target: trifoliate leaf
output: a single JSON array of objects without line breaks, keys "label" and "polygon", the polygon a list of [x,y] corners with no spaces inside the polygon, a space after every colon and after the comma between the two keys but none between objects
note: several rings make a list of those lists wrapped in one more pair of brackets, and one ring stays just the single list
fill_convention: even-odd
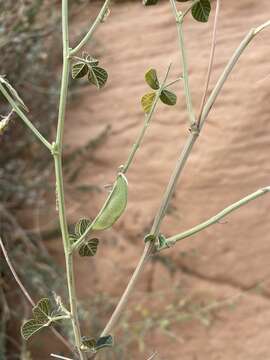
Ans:
[{"label": "trifoliate leaf", "polygon": [[160,99],[164,104],[169,105],[171,106],[176,104],[177,100],[177,96],[172,92],[167,90],[164,90],[161,92]]},{"label": "trifoliate leaf", "polygon": [[145,80],[150,87],[155,90],[158,90],[160,86],[159,83],[157,76],[157,73],[155,69],[151,69],[147,71],[145,75]]},{"label": "trifoliate leaf", "polygon": [[0,82],[4,85],[6,89],[9,93],[13,99],[17,104],[20,108],[27,112],[28,112],[28,108],[27,107],[17,92],[13,87],[6,79],[6,78],[0,75]]},{"label": "trifoliate leaf", "polygon": [[89,69],[86,63],[82,62],[78,62],[72,66],[72,78],[75,79],[81,78],[85,76],[88,73]]},{"label": "trifoliate leaf", "polygon": [[127,204],[128,192],[128,183],[126,178],[124,174],[119,173],[115,182],[113,188],[106,201],[96,218],[93,225],[92,230],[102,230],[110,228],[119,218],[125,210]]},{"label": "trifoliate leaf", "polygon": [[96,254],[99,242],[99,239],[95,238],[94,238],[92,239],[91,239],[82,244],[79,249],[79,255],[83,257],[93,256]]},{"label": "trifoliate leaf", "polygon": [[193,8],[192,6],[192,15],[197,21],[202,22],[206,22],[208,21],[211,10],[211,4],[209,0],[200,0],[198,3],[194,4]]},{"label": "trifoliate leaf", "polygon": [[88,77],[89,82],[95,85],[98,89],[102,88],[105,85],[108,78],[108,74],[105,69],[96,66],[92,66],[91,68],[90,66]]},{"label": "trifoliate leaf", "polygon": [[21,334],[25,341],[26,340],[27,340],[33,335],[41,329],[47,325],[43,323],[39,323],[34,319],[30,319],[32,320],[27,321],[22,325],[21,330]]},{"label": "trifoliate leaf", "polygon": [[158,0],[143,0],[143,2],[142,2],[144,6],[148,6],[155,5],[158,3]]},{"label": "trifoliate leaf", "polygon": [[149,113],[152,107],[153,103],[155,99],[156,94],[153,92],[145,94],[141,99],[141,102],[143,109],[145,113]]},{"label": "trifoliate leaf", "polygon": [[39,323],[47,323],[52,312],[52,308],[50,300],[47,298],[42,298],[32,310],[33,316],[35,320]]},{"label": "trifoliate leaf", "polygon": [[75,234],[79,237],[84,234],[84,233],[91,224],[92,222],[91,220],[86,218],[83,218],[79,220],[77,224],[76,222],[75,229]]},{"label": "trifoliate leaf", "polygon": [[102,349],[103,348],[108,347],[112,347],[114,342],[113,341],[113,337],[110,335],[102,337],[101,337],[97,340],[95,349],[97,350],[97,351]]}]

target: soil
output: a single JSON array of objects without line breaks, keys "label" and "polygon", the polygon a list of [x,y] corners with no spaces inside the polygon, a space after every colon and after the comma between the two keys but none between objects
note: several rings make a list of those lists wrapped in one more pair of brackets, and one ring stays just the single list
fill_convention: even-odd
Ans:
[{"label": "soil", "polygon": [[[182,321],[176,310],[174,321],[160,323],[145,336],[144,346],[138,347],[136,342],[127,346],[128,352],[122,359],[146,360],[155,350],[160,360],[270,360],[270,271],[269,264],[270,242],[270,223],[267,219],[270,209],[269,195],[255,201],[229,216],[222,222],[180,243],[149,263],[130,303],[144,307],[150,314],[157,311],[162,315],[172,300],[174,305],[185,301],[204,307],[204,311],[195,311],[189,320]],[[107,192],[103,185],[113,182],[118,168],[125,160],[144,119],[140,103],[141,96],[149,90],[144,81],[144,73],[151,67],[156,68],[161,79],[169,63],[173,63],[170,79],[175,79],[181,72],[175,24],[168,1],[146,9],[138,2],[114,4],[109,19],[98,29],[93,46],[88,48],[89,53],[99,57],[100,64],[109,71],[109,83],[101,92],[92,87],[82,87],[79,96],[74,96],[73,106],[69,108],[65,136],[68,152],[75,150],[100,136],[109,125],[107,133],[100,144],[83,156],[83,167],[75,181],[75,185],[92,185],[92,193],[83,193],[73,190],[67,192],[68,217],[73,223],[83,216],[93,217],[103,202]],[[161,230],[167,236],[174,235],[210,217],[231,203],[260,188],[269,185],[270,113],[269,90],[270,73],[268,29],[248,47],[225,86],[190,157]],[[81,299],[92,298],[94,291],[116,300],[122,293],[143,250],[143,237],[150,226],[176,160],[188,134],[188,126],[182,82],[174,86],[178,96],[178,104],[173,108],[160,104],[143,143],[128,173],[129,199],[127,211],[111,230],[100,233],[101,245],[96,258],[77,261],[78,294]],[[218,33],[217,50],[211,89],[234,50],[250,28],[269,20],[270,1],[227,0],[223,4]],[[195,108],[199,108],[208,61],[212,20],[207,24],[200,24],[190,19],[185,26],[192,92]],[[48,243],[49,252],[63,264],[61,241],[57,239]],[[87,24],[89,15],[86,10],[76,18],[76,29]],[[53,207],[40,212],[42,219],[55,217]],[[124,335],[120,330],[116,341],[121,344]],[[111,359],[105,353],[103,359]],[[44,225],[50,224],[48,219]]]}]

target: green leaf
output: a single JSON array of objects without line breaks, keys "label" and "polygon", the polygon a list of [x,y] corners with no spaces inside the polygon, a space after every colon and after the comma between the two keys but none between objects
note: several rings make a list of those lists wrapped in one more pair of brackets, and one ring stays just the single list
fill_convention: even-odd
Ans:
[{"label": "green leaf", "polygon": [[164,104],[169,105],[171,106],[176,104],[177,100],[177,96],[172,92],[167,90],[164,90],[161,92],[160,99]]},{"label": "green leaf", "polygon": [[78,236],[75,234],[69,234],[69,240],[71,245],[75,243],[78,239]]},{"label": "green leaf", "polygon": [[82,342],[82,346],[83,344],[82,350],[88,350],[95,351],[96,344],[96,340],[93,338],[84,336],[84,338],[83,336],[81,340]]},{"label": "green leaf", "polygon": [[47,298],[42,298],[32,310],[33,316],[35,320],[39,323],[46,323],[50,320],[49,318],[52,312],[52,308],[50,300]]},{"label": "green leaf", "polygon": [[155,99],[156,94],[153,92],[152,92],[144,95],[141,99],[141,104],[145,113],[149,113],[152,107],[153,103]]},{"label": "green leaf", "polygon": [[158,90],[160,86],[159,83],[157,76],[157,73],[155,69],[151,69],[147,71],[145,75],[145,80],[150,87],[155,90]]},{"label": "green leaf", "polygon": [[148,234],[144,237],[144,241],[145,243],[155,241],[156,237],[156,236],[152,234]]},{"label": "green leaf", "polygon": [[162,234],[160,233],[158,236],[158,248],[161,248],[165,246],[169,247],[167,244],[167,242],[166,237]]},{"label": "green leaf", "polygon": [[204,23],[208,21],[211,10],[211,4],[209,0],[200,0],[199,2],[195,4],[192,8],[192,15],[196,20],[200,22],[204,22]]},{"label": "green leaf", "polygon": [[83,244],[80,246],[79,251],[79,255],[83,257],[93,256],[96,254],[99,242],[99,239],[95,238],[94,238],[87,241]]},{"label": "green leaf", "polygon": [[149,6],[156,5],[158,2],[158,0],[143,0],[142,2],[144,6]]},{"label": "green leaf", "polygon": [[119,173],[111,191],[105,203],[94,221],[92,229],[95,230],[102,230],[110,228],[119,218],[125,210],[127,204],[128,192],[128,183],[126,178],[124,174]]},{"label": "green leaf", "polygon": [[113,339],[114,338],[110,335],[102,337],[101,337],[97,340],[95,349],[97,350],[97,351],[102,349],[103,348],[108,347],[112,347],[114,343]]},{"label": "green leaf", "polygon": [[84,234],[84,233],[88,228],[91,224],[92,222],[91,220],[86,218],[83,218],[79,220],[77,224],[76,222],[75,229],[75,234],[79,237]]},{"label": "green leaf", "polygon": [[33,335],[41,329],[46,326],[48,326],[48,325],[43,323],[39,323],[34,319],[30,319],[32,320],[27,321],[22,325],[21,330],[21,334],[24,339],[27,340]]},{"label": "green leaf", "polygon": [[6,78],[0,75],[0,82],[4,85],[6,89],[20,108],[27,112],[29,111],[27,107],[17,92],[13,87],[6,79]]},{"label": "green leaf", "polygon": [[106,83],[108,78],[108,74],[104,68],[93,66],[91,68],[90,66],[88,78],[89,82],[93,84],[99,89],[103,87]]},{"label": "green leaf", "polygon": [[78,62],[72,66],[72,78],[75,79],[81,78],[88,74],[89,69],[86,63],[82,62]]}]

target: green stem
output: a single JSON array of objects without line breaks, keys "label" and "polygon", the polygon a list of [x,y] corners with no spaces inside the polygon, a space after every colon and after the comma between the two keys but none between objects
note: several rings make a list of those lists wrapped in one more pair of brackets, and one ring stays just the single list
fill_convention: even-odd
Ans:
[{"label": "green stem", "polygon": [[108,9],[110,2],[110,0],[106,0],[93,24],[88,32],[81,41],[75,48],[70,51],[70,56],[73,56],[79,52],[86,44],[91,38],[96,30],[98,26],[102,21]]},{"label": "green stem", "polygon": [[182,240],[191,236],[207,228],[216,223],[229,214],[250,202],[270,192],[270,186],[260,189],[253,193],[234,203],[227,207],[217,214],[206,221],[190,229],[179,234],[173,236],[166,239],[166,244],[158,250],[161,251],[173,245],[178,241]]},{"label": "green stem", "polygon": [[51,151],[51,145],[45,138],[37,129],[31,122],[21,109],[19,107],[13,99],[6,90],[2,83],[0,81],[0,89],[2,93],[6,99],[12,107],[17,114],[26,125],[45,146]]},{"label": "green stem", "polygon": [[61,89],[60,96],[58,120],[57,132],[56,137],[56,141],[53,145],[52,151],[54,158],[55,167],[56,185],[57,204],[59,213],[59,218],[64,250],[69,299],[71,319],[75,341],[75,345],[80,358],[80,360],[85,360],[86,358],[85,354],[80,350],[81,342],[81,338],[80,327],[78,317],[77,300],[76,295],[74,274],[73,257],[72,253],[70,251],[70,246],[69,237],[65,207],[64,186],[63,182],[62,161],[63,134],[67,100],[70,62],[69,57],[69,41],[68,18],[68,0],[62,0],[62,24],[63,46],[63,65]]},{"label": "green stem", "polygon": [[257,35],[266,28],[270,26],[270,20],[258,27],[251,29],[240,44],[229,61],[227,65],[214,88],[208,100],[205,105],[201,116],[200,127],[201,128],[203,127],[204,123],[208,116],[210,112],[212,107],[216,100],[230,74],[234,68],[240,57],[249,44],[253,39]]},{"label": "green stem", "polygon": [[179,40],[179,45],[181,56],[183,72],[184,88],[185,95],[190,123],[191,127],[195,125],[196,123],[195,117],[193,109],[192,98],[189,83],[189,78],[187,60],[184,40],[183,29],[183,16],[177,12],[176,4],[174,0],[170,0],[173,12],[174,12],[175,17],[177,25],[178,36]]}]

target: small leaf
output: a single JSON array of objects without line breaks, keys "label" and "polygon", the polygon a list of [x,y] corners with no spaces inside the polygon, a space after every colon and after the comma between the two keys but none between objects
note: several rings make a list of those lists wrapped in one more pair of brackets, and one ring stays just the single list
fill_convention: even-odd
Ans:
[{"label": "small leaf", "polygon": [[195,4],[192,8],[192,15],[194,18],[195,19],[200,22],[206,22],[208,21],[211,10],[211,4],[209,0],[200,0],[199,2]]},{"label": "small leaf", "polygon": [[176,104],[177,100],[177,96],[172,92],[167,90],[164,90],[161,92],[160,99],[164,104],[169,105],[171,106]]},{"label": "small leaf", "polygon": [[152,107],[153,103],[155,99],[156,94],[153,92],[145,94],[142,98],[141,101],[141,102],[143,109],[145,113],[149,113]]},{"label": "small leaf", "polygon": [[85,76],[88,72],[89,70],[87,64],[83,62],[78,62],[72,66],[72,78],[75,79],[81,78]]},{"label": "small leaf", "polygon": [[75,243],[78,239],[78,236],[75,234],[69,234],[69,240],[71,245]]},{"label": "small leaf", "polygon": [[96,218],[93,225],[92,230],[102,230],[110,228],[119,218],[125,210],[127,204],[128,192],[128,183],[126,178],[124,174],[119,173],[115,182],[113,188],[106,201]]},{"label": "small leaf", "polygon": [[99,239],[95,238],[94,238],[87,241],[83,244],[80,246],[79,251],[79,255],[83,257],[89,256],[93,256],[96,254],[99,242]]},{"label": "small leaf", "polygon": [[98,351],[99,350],[106,347],[112,347],[114,342],[113,341],[113,337],[110,335],[102,337],[101,337],[97,340],[95,349]]},{"label": "small leaf", "polygon": [[156,5],[158,2],[158,0],[143,0],[143,2],[142,2],[144,6],[149,6]]},{"label": "small leaf", "polygon": [[156,237],[156,236],[152,234],[148,234],[144,237],[144,241],[145,243],[155,241]]},{"label": "small leaf", "polygon": [[47,326],[47,324],[39,323],[36,320],[32,319],[28,321],[27,321],[22,325],[21,330],[21,334],[24,339],[27,340],[33,335],[45,326]]},{"label": "small leaf", "polygon": [[155,90],[158,90],[160,86],[159,83],[157,76],[157,73],[155,69],[151,69],[147,71],[145,75],[145,80],[150,87]]},{"label": "small leaf", "polygon": [[96,340],[93,338],[84,336],[81,340],[82,342],[83,347],[89,349],[93,351],[95,351],[96,344]]},{"label": "small leaf", "polygon": [[166,237],[162,234],[160,233],[158,236],[158,248],[162,248],[166,246],[167,247],[169,247],[167,243]]},{"label": "small leaf", "polygon": [[13,99],[21,109],[25,110],[27,112],[29,111],[27,107],[17,92],[13,87],[4,77],[0,75],[0,82],[5,86],[7,90],[13,98]]},{"label": "small leaf", "polygon": [[91,66],[98,66],[99,62],[100,61],[90,56],[88,56],[87,60]]},{"label": "small leaf", "polygon": [[84,233],[91,224],[92,222],[91,220],[86,218],[82,218],[82,220],[81,218],[77,224],[76,222],[75,229],[75,234],[79,237],[84,234]]},{"label": "small leaf", "polygon": [[95,85],[99,89],[103,87],[106,83],[108,78],[108,74],[105,69],[96,66],[92,66],[90,69],[88,77],[89,82]]},{"label": "small leaf", "polygon": [[49,319],[52,312],[52,308],[50,300],[47,298],[42,298],[32,310],[33,316],[34,316],[34,320],[39,323],[43,323],[43,324],[47,323],[50,319]]}]

